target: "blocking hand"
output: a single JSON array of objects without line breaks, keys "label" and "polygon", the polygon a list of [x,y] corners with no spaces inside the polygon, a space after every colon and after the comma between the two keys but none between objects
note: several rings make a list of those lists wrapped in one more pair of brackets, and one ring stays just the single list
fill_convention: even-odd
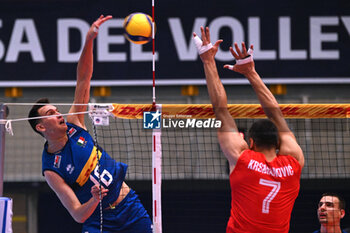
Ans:
[{"label": "blocking hand", "polygon": [[199,38],[195,32],[193,32],[193,38],[197,48],[199,54],[202,61],[205,62],[212,60],[215,56],[218,50],[219,45],[223,42],[223,40],[219,40],[213,45],[211,44],[210,37],[210,32],[208,27],[205,28],[205,29],[205,31],[203,27],[200,28],[201,32],[201,35],[202,39]]},{"label": "blocking hand", "polygon": [[252,71],[255,71],[255,66],[252,55],[253,55],[253,46],[252,44],[247,52],[247,50],[244,42],[242,42],[242,50],[239,48],[237,43],[234,43],[235,49],[235,50],[231,47],[230,46],[230,51],[233,56],[236,60],[236,64],[234,65],[227,65],[229,64],[224,65],[224,68],[229,69],[242,74],[244,75]]},{"label": "blocking hand", "polygon": [[95,39],[98,33],[99,29],[100,26],[106,21],[112,18],[113,17],[109,15],[105,17],[103,16],[105,15],[101,15],[91,26],[87,34],[86,38],[87,40],[94,39]]}]

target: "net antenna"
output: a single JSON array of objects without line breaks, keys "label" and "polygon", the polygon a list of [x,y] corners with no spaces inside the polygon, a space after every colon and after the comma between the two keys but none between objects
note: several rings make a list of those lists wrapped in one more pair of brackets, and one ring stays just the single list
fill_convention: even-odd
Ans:
[{"label": "net antenna", "polygon": [[[162,233],[162,224],[161,201],[161,174],[162,158],[161,135],[161,128],[157,129],[153,129],[152,136],[152,187],[153,217],[152,215],[153,223],[153,233]],[[155,0],[152,0],[152,72],[153,82],[152,111],[161,112],[161,105],[156,105],[155,84]]]}]

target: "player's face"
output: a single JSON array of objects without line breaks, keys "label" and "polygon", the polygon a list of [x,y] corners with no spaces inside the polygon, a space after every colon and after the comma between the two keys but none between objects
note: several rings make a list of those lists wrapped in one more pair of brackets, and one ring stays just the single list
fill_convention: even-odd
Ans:
[{"label": "player's face", "polygon": [[52,105],[45,105],[38,110],[39,115],[42,116],[53,116],[51,117],[41,119],[39,124],[39,129],[44,130],[45,135],[56,134],[65,133],[67,129],[67,126],[63,117],[56,107]]},{"label": "player's face", "polygon": [[321,224],[324,223],[328,225],[338,225],[340,224],[340,220],[342,217],[342,212],[339,208],[339,200],[337,197],[331,196],[323,196],[318,205],[318,217]]}]

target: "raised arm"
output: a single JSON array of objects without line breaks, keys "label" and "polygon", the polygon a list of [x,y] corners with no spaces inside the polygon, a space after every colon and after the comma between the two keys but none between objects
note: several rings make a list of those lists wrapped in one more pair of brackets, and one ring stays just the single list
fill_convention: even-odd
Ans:
[{"label": "raised arm", "polygon": [[[105,16],[101,15],[91,26],[86,36],[84,47],[77,66],[77,81],[76,85],[74,101],[72,106],[69,112],[73,113],[86,111],[87,107],[85,104],[89,103],[90,93],[90,81],[92,77],[93,69],[93,41],[97,36],[99,28],[101,24],[108,20],[112,18],[112,16]],[[70,123],[75,124],[85,129],[84,114],[79,114],[77,115],[69,115],[66,120]],[[74,105],[76,104],[83,104],[81,105]]]},{"label": "raised arm", "polygon": [[[281,111],[279,105],[277,101],[273,95],[263,82],[258,74],[255,69],[255,65],[252,59],[250,61],[244,64],[234,65],[236,66],[225,65],[224,68],[230,69],[242,74],[248,79],[255,92],[266,115],[276,126],[278,130],[279,134],[279,138],[280,144],[279,153],[285,155],[290,155],[297,159],[297,160],[303,168],[304,164],[304,156],[302,151],[294,135],[289,128]],[[242,51],[239,48],[236,42],[235,45],[236,53],[231,46],[230,51],[237,61],[240,60],[247,59],[250,55],[246,49],[245,45],[246,44],[242,43]],[[253,51],[253,45],[249,48]]]},{"label": "raised arm", "polygon": [[[221,148],[229,163],[230,167],[230,173],[232,172],[240,155],[241,155],[242,151],[249,147],[238,131],[236,124],[234,120],[230,114],[227,107],[227,98],[225,90],[221,81],[218,74],[215,60],[215,56],[217,52],[219,46],[222,40],[218,40],[211,48],[210,40],[210,33],[208,27],[205,28],[201,27],[202,41],[201,47],[197,46],[199,48],[199,52],[201,48],[209,48],[206,52],[199,55],[203,63],[206,79],[209,96],[215,113],[216,118],[222,122],[222,127],[218,131],[218,139]],[[196,42],[199,38],[196,39],[197,34],[193,33]]]}]

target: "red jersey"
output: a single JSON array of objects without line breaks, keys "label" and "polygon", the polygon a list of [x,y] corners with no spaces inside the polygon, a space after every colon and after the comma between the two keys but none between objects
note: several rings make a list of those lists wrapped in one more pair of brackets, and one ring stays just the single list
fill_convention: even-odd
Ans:
[{"label": "red jersey", "polygon": [[271,162],[266,161],[264,154],[250,150],[245,150],[239,158],[233,171],[230,175],[231,197],[231,213],[226,232],[229,233],[288,233],[290,218],[294,203],[299,191],[300,183],[301,167],[298,161],[291,156],[279,155]]}]

